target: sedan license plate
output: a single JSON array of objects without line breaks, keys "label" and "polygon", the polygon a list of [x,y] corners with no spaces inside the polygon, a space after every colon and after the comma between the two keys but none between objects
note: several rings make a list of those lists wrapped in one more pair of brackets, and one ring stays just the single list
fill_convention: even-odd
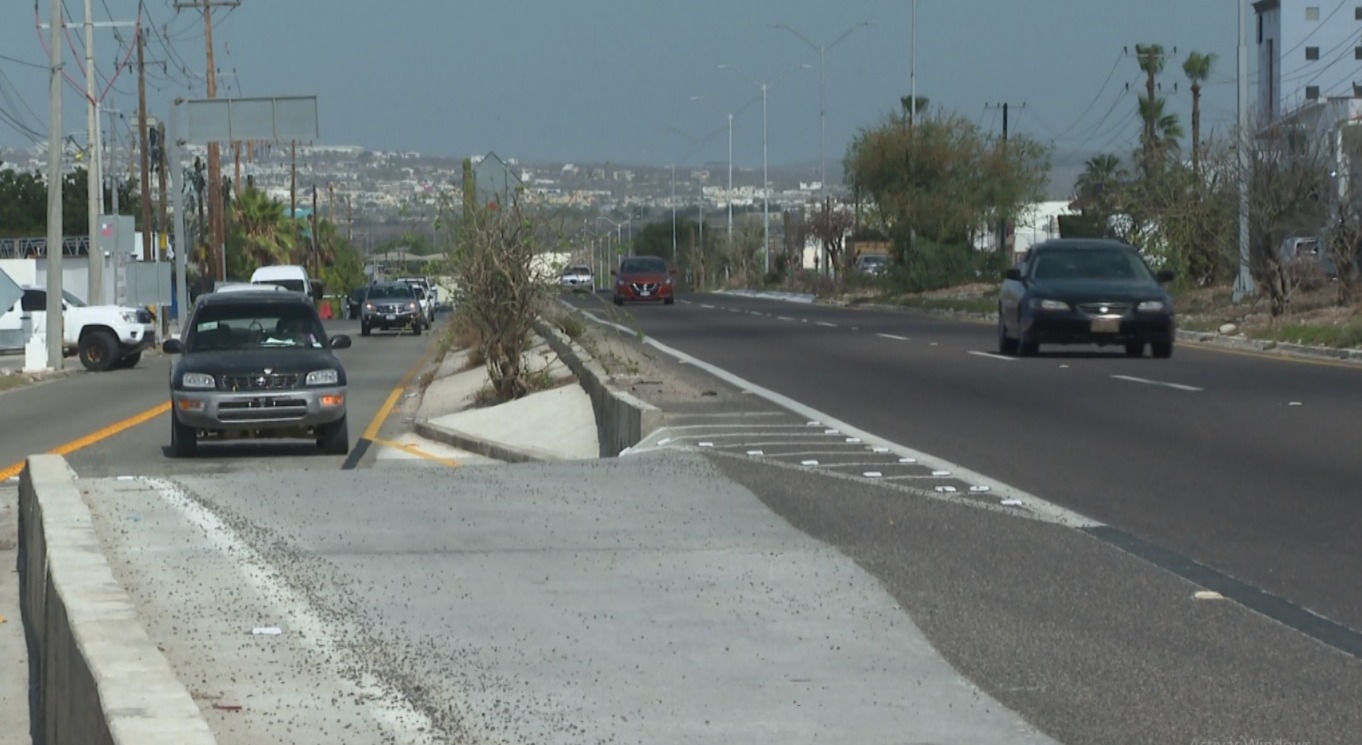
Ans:
[{"label": "sedan license plate", "polygon": [[387,314],[386,316],[386,320],[391,321],[397,320],[396,319],[396,315],[394,314]]},{"label": "sedan license plate", "polygon": [[1119,332],[1120,328],[1120,317],[1099,317],[1091,320],[1091,333],[1098,333],[1113,334]]},{"label": "sedan license plate", "polygon": [[640,295],[644,297],[647,297],[651,295],[651,292],[647,290],[640,290]]}]

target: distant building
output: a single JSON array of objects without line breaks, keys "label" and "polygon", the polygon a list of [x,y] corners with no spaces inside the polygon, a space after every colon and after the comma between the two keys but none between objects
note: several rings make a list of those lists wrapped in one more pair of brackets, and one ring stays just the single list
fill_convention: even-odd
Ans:
[{"label": "distant building", "polygon": [[1256,16],[1255,28],[1250,30],[1257,49],[1259,111],[1265,122],[1273,121],[1314,101],[1362,95],[1355,80],[1362,57],[1362,3],[1324,3],[1319,0],[1261,0],[1253,5]]}]

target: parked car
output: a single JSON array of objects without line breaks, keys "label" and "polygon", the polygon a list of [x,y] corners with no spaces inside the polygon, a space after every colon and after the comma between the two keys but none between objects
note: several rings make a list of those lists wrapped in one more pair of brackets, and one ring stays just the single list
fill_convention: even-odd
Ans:
[{"label": "parked car", "polygon": [[668,305],[674,304],[673,277],[675,270],[668,267],[666,261],[656,257],[645,256],[623,258],[618,269],[610,271],[615,277],[613,293],[613,303],[620,307],[626,302],[662,302]]},{"label": "parked car", "polygon": [[880,275],[884,272],[888,265],[887,256],[883,254],[863,254],[857,257],[855,265],[856,270],[861,273],[872,276]]},{"label": "parked car", "polygon": [[351,338],[343,334],[328,338],[315,306],[299,292],[244,292],[206,293],[196,303],[187,320],[183,337],[164,341],[163,351],[177,355],[170,372],[171,424],[171,452],[176,457],[193,457],[201,439],[214,438],[221,440],[290,437],[310,437],[327,454],[343,455],[349,452],[347,420],[347,379],[344,367],[333,351],[351,346]]},{"label": "parked car", "polygon": [[573,265],[565,268],[560,279],[560,285],[562,289],[577,292],[589,292],[594,291],[594,277],[591,267],[584,265]]},{"label": "parked car", "polygon": [[[62,332],[64,352],[74,351],[87,371],[102,372],[118,367],[132,367],[138,364],[142,352],[156,345],[156,328],[153,316],[147,309],[112,305],[89,305],[71,293],[64,290],[62,305]],[[46,336],[48,292],[44,286],[20,285],[23,295],[12,307],[0,313],[0,341],[5,347],[23,348],[25,341],[22,337],[22,316],[30,314],[33,335]]]},{"label": "parked car", "polygon": [[369,336],[372,330],[376,328],[382,331],[411,329],[414,335],[420,335],[423,329],[429,326],[425,311],[422,307],[416,293],[416,289],[411,283],[398,281],[373,285],[369,287],[361,311],[361,336]]},{"label": "parked car", "polygon": [[1135,248],[1119,241],[1090,239],[1055,239],[1034,246],[1020,265],[1007,271],[1000,293],[998,331],[999,349],[1002,354],[1036,355],[1041,344],[1123,344],[1128,356],[1141,356],[1148,344],[1154,357],[1165,358],[1172,356],[1175,334],[1174,301],[1162,285],[1174,279],[1171,270],[1153,271]]}]

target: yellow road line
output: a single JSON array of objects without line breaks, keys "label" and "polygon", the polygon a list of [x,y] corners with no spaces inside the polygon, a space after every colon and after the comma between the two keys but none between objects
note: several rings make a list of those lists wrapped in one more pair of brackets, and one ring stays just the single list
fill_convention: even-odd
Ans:
[{"label": "yellow road line", "polygon": [[373,439],[372,442],[376,444],[401,450],[423,459],[439,463],[451,468],[458,468],[462,464],[456,460],[435,455],[428,453],[413,445],[385,439]]},{"label": "yellow road line", "polygon": [[392,390],[379,410],[364,431],[362,437],[371,442],[375,441],[381,428],[410,383],[429,360],[438,346],[438,342],[431,345],[418,361],[407,371],[399,382]]},{"label": "yellow road line", "polygon": [[[167,401],[153,408],[113,424],[48,451],[49,454],[65,455],[75,452],[109,438],[167,413],[171,407],[171,403]],[[26,460],[11,465],[0,471],[0,482],[20,474],[25,466]]]}]

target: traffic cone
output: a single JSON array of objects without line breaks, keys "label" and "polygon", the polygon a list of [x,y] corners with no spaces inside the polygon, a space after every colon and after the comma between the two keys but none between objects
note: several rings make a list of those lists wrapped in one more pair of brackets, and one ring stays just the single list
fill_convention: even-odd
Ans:
[{"label": "traffic cone", "polygon": [[320,309],[320,318],[324,320],[330,320],[333,318],[330,300],[323,302],[323,303]]}]

